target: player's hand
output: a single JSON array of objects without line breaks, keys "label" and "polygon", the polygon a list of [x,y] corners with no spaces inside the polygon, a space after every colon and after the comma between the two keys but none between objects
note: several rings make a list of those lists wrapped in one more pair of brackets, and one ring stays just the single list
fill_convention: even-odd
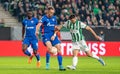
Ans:
[{"label": "player's hand", "polygon": [[36,30],[35,34],[38,38],[39,35],[39,32],[37,31]]},{"label": "player's hand", "polygon": [[52,42],[55,38],[55,37],[54,34],[51,38]]},{"label": "player's hand", "polygon": [[35,34],[37,39],[39,40],[39,32],[36,31]]},{"label": "player's hand", "polygon": [[102,38],[100,36],[96,36],[95,38],[100,41],[102,41]]}]

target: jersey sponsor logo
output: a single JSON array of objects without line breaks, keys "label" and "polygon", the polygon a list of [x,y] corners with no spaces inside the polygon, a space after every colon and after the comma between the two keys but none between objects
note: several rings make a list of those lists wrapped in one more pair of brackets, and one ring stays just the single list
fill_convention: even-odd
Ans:
[{"label": "jersey sponsor logo", "polygon": [[26,29],[34,29],[34,27],[26,27]]},{"label": "jersey sponsor logo", "polygon": [[25,28],[28,29],[34,29],[34,27],[28,27],[26,24]]},{"label": "jersey sponsor logo", "polygon": [[48,23],[47,26],[54,26],[54,24],[52,24]]},{"label": "jersey sponsor logo", "polygon": [[77,30],[70,30],[71,33],[79,33],[79,31]]}]

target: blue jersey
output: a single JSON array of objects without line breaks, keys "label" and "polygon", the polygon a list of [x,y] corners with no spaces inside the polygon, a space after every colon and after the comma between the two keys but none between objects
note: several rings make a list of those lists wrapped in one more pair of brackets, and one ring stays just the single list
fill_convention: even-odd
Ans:
[{"label": "blue jersey", "polygon": [[52,42],[51,37],[52,37],[54,33],[55,27],[57,24],[57,20],[55,16],[53,16],[50,18],[48,18],[45,14],[40,21],[41,24],[42,22],[42,26],[40,28],[40,32],[41,30],[43,34],[42,35],[42,40],[45,45],[46,45],[46,42],[49,41],[50,41],[53,46],[55,46],[55,45],[60,43],[60,42],[57,36],[56,36],[54,40]]},{"label": "blue jersey", "polygon": [[42,23],[43,34],[44,33],[54,32],[55,26],[56,24],[57,26],[57,21],[56,16],[51,16],[53,17],[49,18],[45,15],[41,18],[40,23]]},{"label": "blue jersey", "polygon": [[36,37],[35,33],[36,29],[36,25],[38,24],[38,19],[33,17],[31,20],[30,20],[26,18],[22,21],[22,23],[25,28],[25,37],[37,38]]}]

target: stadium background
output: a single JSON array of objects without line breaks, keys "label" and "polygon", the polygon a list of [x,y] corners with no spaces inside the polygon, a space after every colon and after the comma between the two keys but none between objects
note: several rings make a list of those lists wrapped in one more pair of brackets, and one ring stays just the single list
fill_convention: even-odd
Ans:
[{"label": "stadium background", "polygon": [[[46,11],[45,10],[47,6],[52,5],[55,7],[55,11],[56,11],[55,15],[56,15],[58,20],[58,24],[62,24],[64,21],[68,20],[68,16],[73,13],[77,15],[77,18],[88,25],[93,28],[98,35],[102,37],[103,40],[101,41],[96,41],[92,34],[87,31],[83,30],[83,32],[87,41],[87,43],[92,52],[98,55],[110,57],[110,59],[117,57],[118,57],[116,61],[114,62],[119,62],[120,52],[120,0],[0,0],[0,59],[5,58],[4,56],[6,56],[9,58],[13,57],[24,56],[24,55],[21,50],[21,46],[22,42],[21,43],[21,38],[22,32],[21,34],[22,26],[21,21],[25,18],[26,14],[26,10],[27,11],[30,9],[34,10],[33,11],[34,17],[36,17],[39,19],[44,15]],[[62,52],[64,56],[68,56],[71,55],[71,37],[68,29],[62,28],[60,35],[61,37],[62,45],[61,43],[62,48]],[[43,45],[41,41],[39,41],[39,51],[42,57],[43,56],[44,58],[45,54],[46,49],[47,50]],[[82,56],[85,54],[81,52],[80,53],[79,55]],[[116,63],[116,64],[120,65],[120,64]],[[0,64],[1,66],[3,65],[1,64]],[[41,34],[40,37],[41,39]],[[118,66],[118,68],[117,71],[119,68]],[[119,74],[119,70],[118,73]]]}]

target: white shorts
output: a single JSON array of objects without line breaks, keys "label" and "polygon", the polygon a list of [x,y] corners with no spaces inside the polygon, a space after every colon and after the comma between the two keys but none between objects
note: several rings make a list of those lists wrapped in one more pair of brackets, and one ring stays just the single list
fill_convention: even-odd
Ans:
[{"label": "white shorts", "polygon": [[78,42],[72,42],[72,50],[73,50],[77,49],[85,52],[85,51],[89,51],[90,50],[87,45],[85,41],[86,40],[82,40]]}]

